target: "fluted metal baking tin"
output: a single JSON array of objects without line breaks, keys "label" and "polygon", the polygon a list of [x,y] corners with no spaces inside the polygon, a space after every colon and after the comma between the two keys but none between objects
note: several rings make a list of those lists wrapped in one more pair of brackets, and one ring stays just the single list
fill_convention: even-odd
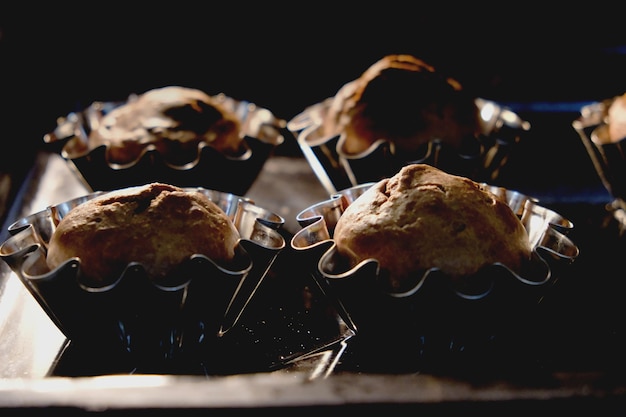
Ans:
[{"label": "fluted metal baking tin", "polygon": [[[125,102],[95,102],[82,111],[74,112],[58,119],[56,129],[44,136],[44,141],[61,154],[81,181],[92,191],[106,191],[153,182],[162,182],[183,187],[201,187],[239,195],[244,195],[257,177],[265,162],[275,148],[284,141],[285,135],[292,135],[286,128],[286,121],[278,118],[269,110],[246,101],[235,100],[223,94],[219,94],[213,97],[236,114],[241,119],[246,151],[240,155],[229,157],[207,144],[199,144],[197,158],[184,165],[177,166],[167,162],[167,158],[153,147],[148,146],[134,162],[126,165],[109,164],[106,157],[106,144],[86,152],[75,149],[86,149],[76,143],[88,144],[90,131],[104,115]],[[137,95],[131,95],[128,100],[133,100]]]},{"label": "fluted metal baking tin", "polygon": [[103,193],[96,192],[64,202],[18,220],[9,226],[10,237],[0,246],[0,256],[11,268],[52,320],[69,339],[81,343],[96,343],[99,347],[108,346],[116,350],[152,354],[161,357],[199,352],[210,347],[213,341],[227,336],[230,328],[235,325],[274,261],[286,244],[279,231],[284,222],[283,218],[256,205],[253,201],[232,194],[201,188],[184,188],[199,191],[206,195],[229,215],[242,236],[237,248],[235,266],[230,269],[218,265],[204,255],[195,254],[177,270],[176,283],[158,284],[151,281],[140,264],[131,263],[113,284],[99,288],[91,286],[81,279],[79,258],[72,258],[51,271],[45,262],[47,246],[57,224],[72,208]]},{"label": "fluted metal baking tin", "polygon": [[533,250],[532,260],[521,276],[501,264],[495,264],[471,278],[481,286],[468,291],[452,287],[439,271],[432,269],[415,278],[413,287],[401,293],[386,292],[379,281],[378,261],[371,259],[351,267],[338,256],[333,238],[334,228],[345,209],[375,183],[366,183],[340,191],[327,200],[314,205],[300,212],[296,218],[302,227],[293,237],[290,243],[292,248],[299,252],[318,285],[335,303],[344,320],[358,333],[364,328],[389,329],[391,322],[402,318],[412,325],[422,322],[425,327],[434,322],[441,330],[449,325],[465,332],[476,328],[476,323],[484,323],[505,318],[512,321],[514,315],[524,314],[529,305],[540,302],[547,290],[557,281],[560,269],[573,262],[579,253],[578,248],[567,236],[574,226],[570,221],[559,214],[538,204],[537,200],[515,191],[483,183],[482,185],[505,201],[518,216],[527,230]]},{"label": "fluted metal baking tin", "polygon": [[572,122],[573,127],[579,135],[584,145],[597,173],[605,188],[615,200],[607,208],[612,211],[620,222],[625,223],[624,216],[626,209],[626,137],[616,142],[606,142],[594,140],[594,136],[603,134],[607,126],[607,118],[608,110],[615,98],[611,98],[588,104],[581,108],[579,117]]},{"label": "fluted metal baking tin", "polygon": [[514,112],[493,101],[480,98],[475,100],[480,112],[483,133],[475,138],[476,142],[466,154],[451,150],[444,144],[434,140],[424,147],[422,156],[416,159],[408,160],[401,155],[393,153],[387,141],[377,141],[369,149],[358,155],[349,155],[342,153],[339,144],[343,134],[338,126],[330,132],[323,125],[333,99],[332,97],[307,108],[288,122],[287,128],[297,136],[297,142],[321,183],[330,194],[360,184],[379,180],[394,174],[403,166],[412,163],[426,163],[455,174],[465,176],[480,182],[491,182],[497,178],[501,169],[506,163],[509,156],[523,136],[530,128],[530,124],[522,119]]}]

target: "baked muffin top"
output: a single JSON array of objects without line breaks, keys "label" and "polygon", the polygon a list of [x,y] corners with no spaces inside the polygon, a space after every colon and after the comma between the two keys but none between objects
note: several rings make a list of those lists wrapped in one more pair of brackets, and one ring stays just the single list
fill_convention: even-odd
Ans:
[{"label": "baked muffin top", "polygon": [[337,222],[333,237],[339,253],[351,259],[355,264],[363,260],[373,258],[389,273],[391,288],[400,289],[408,278],[432,268],[438,269],[455,280],[477,273],[483,267],[499,262],[519,274],[525,260],[530,259],[532,249],[527,232],[518,217],[506,203],[474,181],[464,177],[452,175],[426,164],[412,164],[404,167],[393,177],[379,181],[347,207]]}]

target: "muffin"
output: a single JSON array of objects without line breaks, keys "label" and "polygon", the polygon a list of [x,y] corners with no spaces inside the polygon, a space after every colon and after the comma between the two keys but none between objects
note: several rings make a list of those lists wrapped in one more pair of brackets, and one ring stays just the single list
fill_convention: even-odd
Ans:
[{"label": "muffin", "polygon": [[329,130],[339,128],[343,133],[343,140],[340,144],[342,152],[352,155],[362,153],[379,140],[387,140],[394,146],[396,152],[413,153],[432,140],[438,140],[460,150],[464,138],[472,138],[480,132],[478,109],[473,97],[466,93],[459,82],[437,71],[428,64],[412,55],[386,55],[371,66],[357,79],[344,85],[336,94],[331,104],[326,124]]},{"label": "muffin", "polygon": [[394,370],[414,372],[451,369],[463,364],[482,367],[492,348],[519,330],[518,325],[533,326],[537,306],[558,279],[563,266],[572,262],[578,255],[578,247],[565,235],[574,225],[557,213],[538,205],[536,200],[514,191],[478,183],[447,173],[425,164],[410,164],[390,178],[341,190],[326,201],[319,202],[300,212],[297,218],[303,228],[291,239],[291,246],[318,285],[331,299],[342,318],[355,333],[348,352],[342,359],[343,368],[366,371]]},{"label": "muffin", "polygon": [[7,263],[53,322],[77,346],[97,347],[104,354],[118,352],[136,369],[144,365],[150,368],[182,359],[201,362],[202,358],[213,357],[215,345],[220,345],[240,319],[285,243],[280,231],[285,219],[243,197],[199,187],[185,188],[163,183],[151,183],[107,192],[95,192],[63,202],[17,220],[8,227],[10,236],[0,247],[0,258]]},{"label": "muffin", "polygon": [[67,213],[56,227],[49,242],[46,262],[51,269],[55,269],[68,260],[75,257],[79,258],[82,274],[100,285],[109,284],[117,279],[130,262],[139,263],[145,268],[149,276],[156,280],[163,279],[179,265],[195,254],[202,254],[218,263],[226,264],[234,259],[240,233],[225,212],[205,195],[199,192],[188,192],[180,188],[165,184],[153,183],[147,185],[114,191],[84,202]]},{"label": "muffin", "polygon": [[580,117],[571,124],[579,134],[597,173],[605,188],[614,199],[608,207],[610,211],[614,211],[617,217],[621,217],[620,212],[626,208],[626,181],[626,160],[624,150],[624,141],[626,137],[626,93],[617,96],[584,106],[581,110]]},{"label": "muffin", "polygon": [[91,191],[108,191],[155,182],[166,183],[181,187],[200,187],[243,196],[255,180],[268,158],[289,132],[285,128],[285,121],[274,116],[271,111],[246,101],[234,99],[223,94],[211,95],[197,89],[178,86],[168,86],[149,90],[141,94],[131,94],[126,101],[107,102],[95,101],[82,110],[57,119],[57,127],[43,138],[54,153],[59,153],[67,161],[70,168]]},{"label": "muffin", "polygon": [[289,129],[297,133],[298,144],[323,186],[332,194],[340,190],[368,182],[375,182],[393,175],[404,165],[416,163],[429,164],[451,173],[483,182],[491,182],[496,179],[525,132],[530,129],[530,125],[510,109],[495,102],[475,96],[459,82],[428,63],[411,55],[397,54],[385,56],[366,69],[359,77],[345,84],[331,97],[307,108],[288,122]]},{"label": "muffin", "polygon": [[578,247],[565,235],[574,225],[557,213],[538,205],[536,200],[513,191],[472,181],[425,164],[409,164],[390,178],[348,188],[300,212],[297,218],[303,228],[291,239],[291,245],[318,285],[331,299],[340,315],[355,333],[349,356],[342,358],[344,367],[356,366],[360,369],[409,369],[420,371],[458,365],[461,361],[481,365],[483,359],[471,356],[507,336],[518,325],[532,325],[535,308],[558,279],[563,266],[572,262],[578,255]]},{"label": "muffin", "polygon": [[148,146],[153,146],[174,163],[180,165],[192,161],[197,153],[197,148],[200,143],[205,143],[221,152],[234,155],[242,151],[241,123],[235,114],[204,92],[197,89],[175,86],[169,86],[148,91],[114,109],[103,117],[96,129],[91,131],[88,145],[90,150],[103,145],[107,145],[107,155],[109,162],[117,164],[127,164],[135,161]]},{"label": "muffin", "polygon": [[346,208],[337,222],[333,237],[339,253],[349,258],[353,265],[367,259],[375,259],[388,273],[389,284],[393,291],[405,290],[411,277],[421,276],[429,269],[437,269],[454,280],[473,275],[492,264],[502,264],[517,274],[521,274],[524,262],[530,261],[532,250],[528,234],[520,220],[507,204],[484,187],[468,178],[452,175],[426,164],[412,164],[404,167],[394,176],[376,183]]}]

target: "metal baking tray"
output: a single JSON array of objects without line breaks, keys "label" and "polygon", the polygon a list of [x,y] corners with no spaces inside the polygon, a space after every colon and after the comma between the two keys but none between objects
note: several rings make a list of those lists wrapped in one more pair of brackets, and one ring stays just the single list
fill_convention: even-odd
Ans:
[{"label": "metal baking tray", "polygon": [[[399,411],[434,410],[498,410],[541,407],[548,401],[569,410],[585,408],[594,411],[626,409],[626,332],[623,296],[625,289],[622,257],[626,250],[626,241],[613,217],[602,204],[584,202],[572,203],[565,198],[549,206],[575,224],[571,237],[580,247],[580,257],[563,272],[522,327],[511,326],[505,337],[471,352],[446,346],[441,356],[421,357],[410,349],[420,344],[392,345],[386,336],[362,339],[341,324],[333,309],[319,293],[312,280],[290,256],[280,256],[271,274],[259,289],[261,293],[240,324],[241,343],[231,351],[223,348],[218,359],[253,351],[264,360],[242,363],[241,369],[226,367],[219,372],[206,372],[196,365],[132,371],[96,349],[86,349],[70,344],[7,266],[0,264],[0,347],[0,405],[3,409],[112,411],[125,410],[255,410],[262,408],[292,412],[305,407],[317,410],[351,410],[367,406]],[[294,220],[298,212],[328,197],[305,158],[272,156],[247,197],[284,217],[286,238],[300,228]],[[88,192],[58,155],[41,154],[7,215],[8,222]],[[310,283],[308,303],[314,303],[315,317],[308,316],[299,299],[280,297],[276,289],[292,294]],[[319,317],[325,317],[338,332],[322,335]],[[402,328],[392,325],[389,332],[403,332]]]}]

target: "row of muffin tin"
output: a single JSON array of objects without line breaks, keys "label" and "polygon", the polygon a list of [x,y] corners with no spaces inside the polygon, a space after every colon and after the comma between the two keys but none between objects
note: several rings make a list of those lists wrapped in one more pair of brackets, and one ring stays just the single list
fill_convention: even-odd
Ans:
[{"label": "row of muffin tin", "polygon": [[[276,147],[287,141],[295,141],[321,184],[329,195],[346,188],[392,176],[404,165],[411,163],[427,163],[450,173],[465,176],[479,182],[494,183],[510,157],[531,128],[530,124],[508,108],[493,101],[481,98],[476,99],[482,130],[475,138],[475,145],[461,151],[448,149],[447,145],[435,139],[422,147],[420,156],[412,155],[410,160],[394,152],[386,141],[378,141],[365,151],[357,155],[346,154],[338,147],[342,134],[338,127],[332,132],[326,119],[332,97],[310,106],[287,122],[266,109],[247,101],[236,100],[223,93],[213,97],[241,119],[246,152],[233,157],[222,154],[210,146],[199,146],[196,160],[181,166],[175,166],[167,162],[167,158],[152,147],[147,147],[138,159],[131,164],[120,166],[108,162],[106,156],[106,144],[86,152],[75,149],[84,149],[92,129],[109,111],[127,102],[95,102],[83,110],[58,118],[56,129],[44,136],[44,141],[52,151],[60,153],[73,171],[88,189],[95,191],[105,191],[158,181],[185,187],[201,187],[245,196]],[[608,99],[582,107],[580,117],[571,124],[579,134],[600,177],[609,192],[620,203],[624,198],[621,177],[623,155],[620,142],[609,144],[598,144],[591,139],[593,130],[606,124],[604,117],[613,99]]]},{"label": "row of muffin tin", "polygon": [[423,148],[423,156],[408,161],[390,151],[388,144],[379,141],[365,152],[357,156],[343,154],[336,146],[341,134],[340,130],[325,136],[325,129],[321,129],[331,98],[308,108],[288,122],[275,116],[271,111],[246,101],[236,100],[221,94],[213,97],[236,114],[242,121],[242,132],[247,151],[234,157],[225,155],[210,146],[200,146],[195,160],[182,166],[174,166],[154,148],[148,147],[134,163],[120,166],[106,160],[106,144],[85,152],[91,131],[106,114],[125,102],[95,102],[82,111],[74,112],[58,119],[56,129],[44,136],[44,141],[54,150],[60,153],[83,183],[90,189],[96,191],[110,190],[159,181],[183,187],[197,186],[242,195],[247,192],[275,148],[295,136],[302,151],[318,178],[329,194],[345,188],[391,176],[407,163],[427,163],[453,173],[469,177],[477,181],[493,181],[530,125],[510,110],[490,100],[477,99],[483,132],[475,137],[475,144],[464,153],[450,152],[444,144],[433,141]]},{"label": "row of muffin tin", "polygon": [[[366,184],[344,190],[300,213],[297,218],[302,227],[287,246],[280,232],[281,218],[243,198],[230,194],[201,189],[233,218],[242,236],[240,251],[249,263],[238,271],[224,271],[202,256],[195,256],[186,265],[178,285],[170,287],[157,286],[149,280],[142,268],[130,265],[115,284],[99,289],[85,287],[79,282],[79,261],[73,260],[52,271],[45,266],[45,249],[55,225],[73,207],[102,193],[93,193],[49,208],[21,219],[9,227],[10,236],[0,247],[0,257],[7,263],[43,309],[79,352],[99,353],[99,361],[110,362],[109,370],[143,372],[177,372],[215,374],[267,371],[285,366],[294,360],[326,348],[335,349],[356,335],[361,339],[427,340],[427,346],[440,346],[439,337],[452,335],[458,343],[483,344],[516,321],[527,317],[578,254],[578,248],[567,236],[574,226],[569,220],[522,194],[495,187],[491,190],[500,195],[520,217],[529,234],[534,250],[528,275],[518,276],[503,268],[487,268],[477,279],[486,284],[481,293],[464,294],[447,287],[435,271],[427,271],[414,291],[402,294],[387,293],[380,288],[377,263],[372,260],[348,271],[336,271],[330,258],[333,249],[332,228],[345,207],[372,184]],[[260,323],[249,324],[257,316]]]},{"label": "row of muffin tin", "polygon": [[[168,166],[155,150],[148,149],[136,163],[122,168],[106,163],[104,146],[83,155],[71,155],[71,141],[87,139],[92,112],[105,112],[121,103],[95,103],[84,111],[60,119],[57,128],[45,137],[47,143],[56,145],[71,169],[90,190],[101,190],[51,207],[18,220],[9,226],[10,236],[0,248],[0,256],[8,264],[54,322],[71,341],[98,340],[101,345],[134,354],[157,350],[157,357],[178,358],[182,353],[205,356],[228,338],[228,330],[235,326],[268,275],[272,275],[277,259],[294,258],[285,262],[289,265],[300,265],[304,275],[312,279],[317,291],[330,301],[338,316],[332,332],[303,350],[313,350],[359,333],[367,335],[388,334],[391,327],[405,329],[397,333],[432,334],[434,328],[448,327],[457,333],[482,333],[489,339],[503,325],[496,317],[511,317],[540,301],[547,289],[557,281],[561,270],[578,256],[578,247],[567,237],[574,224],[557,213],[542,206],[533,198],[514,191],[488,185],[497,175],[530,125],[508,109],[488,100],[477,99],[485,130],[477,139],[477,152],[471,155],[450,154],[441,143],[433,142],[424,148],[424,158],[407,162],[380,143],[357,158],[341,155],[336,145],[342,132],[323,138],[320,129],[329,101],[310,106],[288,123],[256,105],[222,96],[245,122],[245,138],[250,151],[236,159],[225,157],[209,147],[200,148],[198,160],[184,168]],[[504,199],[518,215],[529,233],[534,250],[532,276],[521,277],[499,272],[483,277],[489,284],[482,294],[469,296],[452,292],[438,281],[434,272],[426,272],[417,290],[404,297],[386,293],[376,287],[376,262],[366,263],[357,269],[336,273],[323,263],[333,249],[332,230],[343,209],[377,180],[395,174],[400,167],[409,163],[426,163],[483,182]],[[99,292],[89,292],[76,283],[77,263],[70,263],[52,272],[45,268],[45,249],[55,225],[72,207],[103,192],[155,181],[202,190],[234,219],[238,217],[243,249],[249,258],[250,268],[239,271],[218,271],[209,260],[198,257],[189,265],[188,280],[175,288],[157,288],[139,271],[129,267],[116,285]],[[254,204],[244,196],[275,147],[294,136],[317,177],[328,192],[329,198],[301,211],[296,218],[302,228],[287,245],[281,232],[284,221],[280,216]],[[441,321],[425,323],[420,318],[435,309]],[[283,365],[295,353],[290,351],[273,364]],[[450,317],[465,317],[461,324]],[[196,279],[211,275],[211,281]],[[493,314],[494,309],[505,314]]]},{"label": "row of muffin tin", "polygon": [[[169,288],[155,287],[140,269],[130,266],[114,285],[98,291],[83,288],[77,278],[79,262],[70,262],[51,272],[45,265],[46,246],[56,225],[67,212],[77,205],[102,193],[96,192],[52,206],[18,220],[9,226],[10,237],[0,248],[0,256],[12,269],[53,321],[74,344],[87,350],[108,350],[118,363],[133,369],[171,369],[183,359],[211,367],[208,373],[223,373],[273,369],[287,364],[294,358],[351,339],[355,333],[367,338],[386,333],[390,326],[406,326],[398,335],[430,332],[427,327],[415,327],[433,306],[428,300],[439,300],[436,307],[456,316],[460,310],[469,322],[482,323],[480,329],[475,326],[458,326],[451,321],[438,321],[438,328],[447,326],[454,332],[484,333],[484,337],[491,338],[501,324],[479,317],[494,309],[507,309],[507,313],[522,311],[539,302],[543,294],[558,279],[560,266],[572,262],[577,255],[577,247],[567,236],[573,225],[559,214],[540,206],[534,199],[513,191],[495,187],[491,190],[500,195],[519,216],[529,232],[535,251],[531,276],[521,277],[499,273],[482,277],[490,283],[482,294],[469,296],[452,292],[439,284],[435,273],[425,273],[419,289],[403,297],[381,291],[373,284],[377,281],[375,263],[369,263],[358,269],[331,276],[321,262],[332,248],[332,230],[343,209],[373,183],[367,183],[342,190],[299,213],[297,220],[302,228],[287,245],[281,232],[284,219],[242,196],[200,187],[192,187],[203,192],[232,218],[242,235],[241,249],[249,263],[239,271],[222,271],[203,256],[194,257],[179,285]],[[331,319],[318,308],[316,314],[307,314],[307,334],[315,334],[315,340],[300,344],[300,349],[290,347],[268,358],[256,351],[259,344],[242,342],[241,318],[261,289],[268,287],[267,278],[275,274],[280,264],[290,269],[281,273],[310,281],[314,291],[330,304],[335,314]],[[297,319],[276,318],[269,328],[275,338],[284,338]],[[237,360],[229,366],[215,357],[238,351]],[[384,314],[370,315],[372,305],[380,305]],[[293,298],[295,294],[276,291],[272,296]],[[241,356],[259,359],[242,367]]]}]

